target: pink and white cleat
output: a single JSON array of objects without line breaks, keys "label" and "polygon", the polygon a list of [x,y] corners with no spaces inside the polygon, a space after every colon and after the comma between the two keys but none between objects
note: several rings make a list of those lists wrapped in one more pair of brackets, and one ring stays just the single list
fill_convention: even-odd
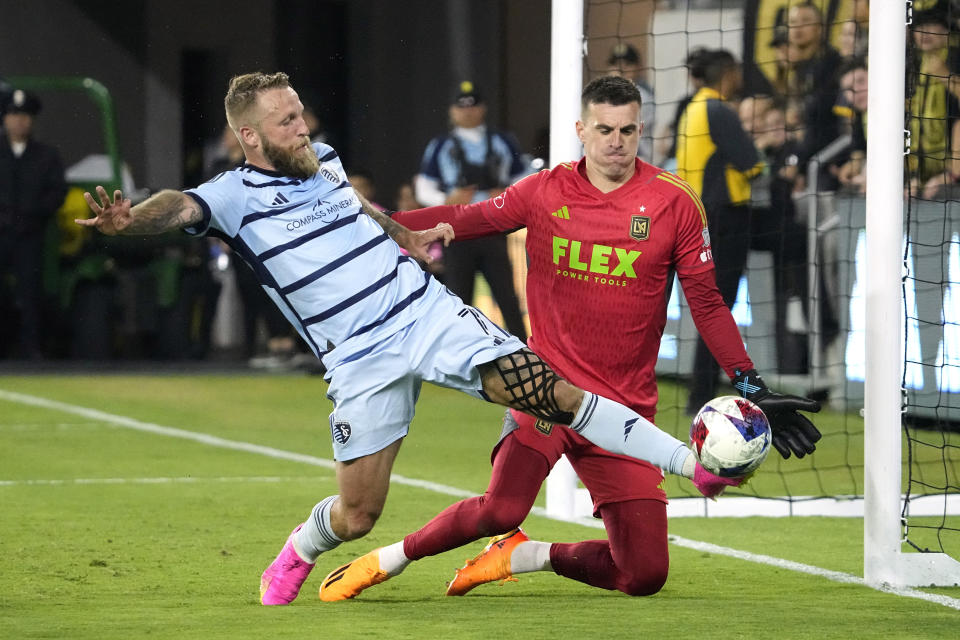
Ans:
[{"label": "pink and white cleat", "polygon": [[262,605],[286,605],[293,601],[297,596],[303,583],[315,565],[307,562],[298,555],[293,546],[293,535],[302,528],[302,524],[296,527],[290,535],[277,557],[263,573],[261,577],[260,590]]}]

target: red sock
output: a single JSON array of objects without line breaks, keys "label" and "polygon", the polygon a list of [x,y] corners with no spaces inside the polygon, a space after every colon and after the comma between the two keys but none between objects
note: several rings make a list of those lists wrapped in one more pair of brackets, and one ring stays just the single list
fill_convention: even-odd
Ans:
[{"label": "red sock", "polygon": [[414,560],[444,552],[482,538],[505,533],[518,526],[528,514],[549,471],[548,465],[542,454],[523,445],[511,434],[505,439],[495,457],[490,484],[483,496],[466,499],[452,505],[441,512],[419,530],[404,538],[404,553],[409,559]]}]

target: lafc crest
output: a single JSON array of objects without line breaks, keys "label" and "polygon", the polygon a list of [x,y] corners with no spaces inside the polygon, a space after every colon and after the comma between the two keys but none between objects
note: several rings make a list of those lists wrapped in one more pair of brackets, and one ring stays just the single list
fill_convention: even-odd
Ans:
[{"label": "lafc crest", "polygon": [[631,216],[630,229],[630,237],[638,241],[643,241],[648,239],[650,230],[650,219],[648,216],[636,215]]},{"label": "lafc crest", "polygon": [[552,433],[553,425],[552,423],[542,420],[538,419],[535,424],[535,428],[543,434],[548,436]]}]

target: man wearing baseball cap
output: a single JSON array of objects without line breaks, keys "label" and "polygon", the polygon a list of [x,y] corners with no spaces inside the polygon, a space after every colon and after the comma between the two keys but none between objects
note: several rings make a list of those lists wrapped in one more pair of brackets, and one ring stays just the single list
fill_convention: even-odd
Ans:
[{"label": "man wearing baseball cap", "polygon": [[[42,270],[45,232],[56,211],[64,201],[67,189],[60,155],[54,147],[35,140],[33,136],[34,121],[43,106],[36,96],[19,89],[14,89],[5,95],[0,109],[3,127],[0,137],[0,284],[12,276],[12,296],[0,292],[3,300],[12,300],[15,314],[4,313],[3,327],[0,331],[0,354],[32,359],[41,357],[41,342]],[[17,332],[12,334],[13,327],[5,324],[12,314],[16,319]],[[14,346],[2,342],[12,335],[18,336]]]},{"label": "man wearing baseball cap", "polygon": [[[465,80],[456,85],[449,108],[451,131],[430,141],[424,153],[420,171],[415,180],[416,200],[426,206],[449,204],[467,204],[492,198],[503,192],[505,188],[528,173],[513,135],[492,130],[486,124],[487,107],[477,86],[471,81]],[[445,285],[470,305],[473,299],[475,276],[478,271],[482,273],[502,314],[504,328],[524,340],[527,334],[513,282],[513,274],[505,236],[499,235],[465,241],[444,249],[442,278]]]}]

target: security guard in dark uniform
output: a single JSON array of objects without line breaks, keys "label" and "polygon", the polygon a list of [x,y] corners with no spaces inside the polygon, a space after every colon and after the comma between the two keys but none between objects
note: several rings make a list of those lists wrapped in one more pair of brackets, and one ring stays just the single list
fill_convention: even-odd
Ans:
[{"label": "security guard in dark uniform", "polygon": [[[67,191],[63,165],[56,148],[37,141],[32,137],[34,119],[41,109],[41,103],[36,97],[21,90],[14,90],[5,96],[1,106],[3,129],[0,138],[0,302],[5,307],[12,303],[14,313],[0,312],[0,354],[26,358],[41,358],[42,290],[42,273],[44,242],[47,228],[64,199]],[[9,345],[12,334],[17,336],[16,345]],[[12,333],[14,326],[18,328],[17,334]]]},{"label": "security guard in dark uniform", "polygon": [[[464,204],[494,198],[508,186],[526,174],[527,167],[512,135],[489,128],[486,124],[486,105],[476,86],[470,80],[459,83],[449,110],[451,131],[430,141],[424,153],[420,172],[415,179],[416,198],[425,206]],[[525,341],[527,333],[515,287],[506,236],[499,235],[459,242],[444,251],[442,280],[447,287],[469,304],[473,301],[476,272],[482,273],[502,314],[505,329]]]}]

